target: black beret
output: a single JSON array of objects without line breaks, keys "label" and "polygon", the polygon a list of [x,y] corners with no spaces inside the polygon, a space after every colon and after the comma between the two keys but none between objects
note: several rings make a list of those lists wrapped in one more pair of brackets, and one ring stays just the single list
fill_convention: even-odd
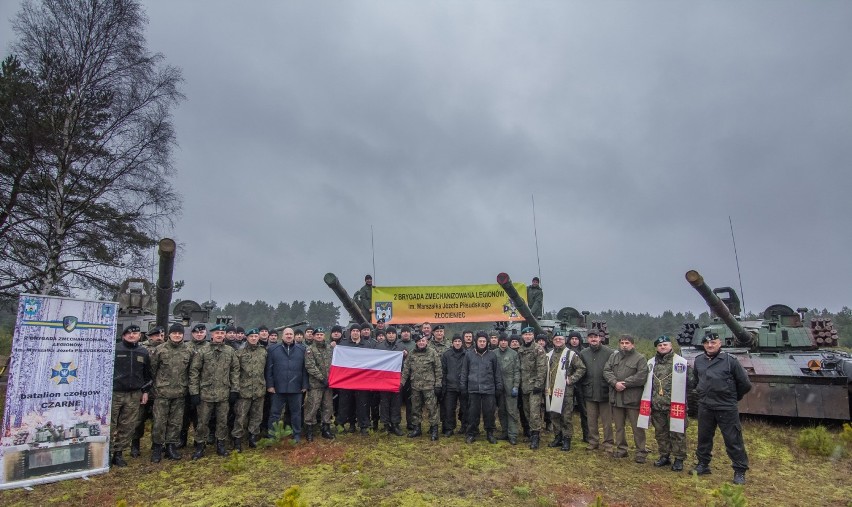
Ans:
[{"label": "black beret", "polygon": [[520,342],[520,337],[516,334],[512,334],[509,338],[509,342],[516,341]]},{"label": "black beret", "polygon": [[148,337],[155,335],[163,334],[164,332],[164,328],[160,326],[156,326],[150,330],[147,334]]},{"label": "black beret", "polygon": [[128,324],[124,329],[122,333],[122,336],[128,333],[135,332],[140,332],[140,328],[138,325],[132,324]]},{"label": "black beret", "polygon": [[226,332],[228,331],[228,327],[223,324],[217,324],[210,329],[211,332],[223,331]]},{"label": "black beret", "polygon": [[227,331],[225,332],[236,332],[237,330],[237,328],[232,325],[228,325],[225,330]]},{"label": "black beret", "polygon": [[194,332],[202,330],[206,330],[206,325],[202,323],[197,323],[199,324],[194,325],[192,329],[192,332]]},{"label": "black beret", "polygon": [[372,330],[372,326],[368,323],[365,323],[360,326],[360,329],[368,329]]},{"label": "black beret", "polygon": [[444,330],[445,328],[446,327],[442,324],[438,324],[433,327],[433,331],[440,330]]},{"label": "black beret", "polygon": [[260,325],[257,329],[258,329],[258,332],[263,331],[269,331],[269,329],[268,327],[264,325]]},{"label": "black beret", "polygon": [[236,332],[239,333],[245,333],[245,329],[242,327],[238,326],[237,328],[236,326]]},{"label": "black beret", "polygon": [[462,341],[462,338],[460,334],[459,333],[455,333],[452,338],[452,341],[456,341],[457,340]]},{"label": "black beret", "polygon": [[702,343],[704,343],[712,340],[719,339],[719,337],[718,333],[714,332],[710,331],[712,332],[707,332],[702,338]]}]

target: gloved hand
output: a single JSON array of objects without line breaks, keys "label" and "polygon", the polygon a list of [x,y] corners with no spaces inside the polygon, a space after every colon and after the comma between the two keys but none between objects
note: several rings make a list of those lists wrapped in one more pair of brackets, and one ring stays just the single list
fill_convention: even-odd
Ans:
[{"label": "gloved hand", "polygon": [[543,393],[543,389],[541,388],[535,388],[532,390],[532,394],[541,394]]},{"label": "gloved hand", "polygon": [[231,391],[229,397],[229,402],[232,406],[239,398],[239,393],[235,391]]},{"label": "gloved hand", "polygon": [[442,395],[442,387],[438,386],[434,388],[434,390],[436,397],[441,397]]},{"label": "gloved hand", "polygon": [[201,403],[201,399],[200,395],[191,395],[191,404],[193,408],[197,408],[200,404]]},{"label": "gloved hand", "polygon": [[511,390],[511,395],[513,398],[517,398],[518,394],[518,389],[517,387],[513,387]]}]

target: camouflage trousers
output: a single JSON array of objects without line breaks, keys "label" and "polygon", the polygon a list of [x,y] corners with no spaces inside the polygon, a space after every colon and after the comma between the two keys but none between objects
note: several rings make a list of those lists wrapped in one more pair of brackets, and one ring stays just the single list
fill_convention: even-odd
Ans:
[{"label": "camouflage trousers", "polygon": [[195,443],[206,443],[210,432],[209,423],[211,417],[215,412],[216,423],[215,434],[216,440],[225,440],[228,435],[228,423],[229,403],[227,399],[220,402],[208,402],[202,400],[197,409],[198,415],[198,419],[195,430]]},{"label": "camouflage trousers", "polygon": [[501,428],[501,437],[518,437],[518,429],[520,425],[517,399],[511,396],[511,391],[502,393],[497,397],[498,416]]},{"label": "camouflage trousers", "polygon": [[427,411],[430,427],[438,425],[440,421],[440,418],[437,407],[437,399],[433,389],[422,390],[412,389],[411,393],[412,405],[412,423],[415,428],[421,426],[422,416],[422,412],[424,405]]},{"label": "camouflage trousers", "polygon": [[154,402],[154,420],[152,430],[152,442],[159,445],[166,444],[176,444],[179,442],[181,425],[182,424],[185,401],[185,397],[181,396],[177,398],[157,398]]},{"label": "camouflage trousers", "polygon": [[543,400],[542,394],[526,393],[522,393],[523,408],[524,414],[529,424],[530,430],[532,432],[540,432],[542,429],[541,405]]},{"label": "camouflage trousers", "polygon": [[[234,426],[231,435],[235,438],[242,438],[247,430],[250,435],[259,435],[262,421],[263,411],[265,396],[261,394],[259,397],[251,398],[239,398],[235,405],[235,413]],[[218,421],[219,419],[217,415],[217,434],[218,432]]]},{"label": "camouflage trousers", "polygon": [[553,428],[554,434],[561,434],[564,438],[573,439],[573,388],[567,385],[565,395],[563,402],[561,413],[553,412],[549,412]]},{"label": "camouflage trousers", "polygon": [[318,419],[317,415],[321,410],[321,424],[329,424],[332,422],[333,410],[333,391],[328,388],[320,387],[318,388],[312,388],[307,391],[307,398],[306,402],[304,423],[310,425],[316,424]]},{"label": "camouflage trousers", "polygon": [[[655,430],[655,435],[660,455],[667,455],[672,454],[674,459],[686,459],[686,444],[685,433],[679,433],[670,431],[670,417],[668,411],[656,410],[652,410],[651,417],[651,421]],[[687,421],[685,419],[684,423],[686,428]]]},{"label": "camouflage trousers", "polygon": [[143,405],[141,406],[142,390],[125,392],[113,391],[111,414],[111,424],[110,429],[112,444],[111,452],[121,452],[125,450],[129,447],[130,441],[133,437],[139,420]]},{"label": "camouflage trousers", "polygon": [[141,439],[144,435],[146,421],[150,419],[153,421],[153,408],[155,399],[153,390],[150,390],[148,398],[148,403],[141,406],[139,418],[132,438],[135,439]]}]

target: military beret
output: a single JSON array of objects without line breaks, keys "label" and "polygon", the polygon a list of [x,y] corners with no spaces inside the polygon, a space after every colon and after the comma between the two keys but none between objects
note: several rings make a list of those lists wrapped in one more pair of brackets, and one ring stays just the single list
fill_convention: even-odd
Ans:
[{"label": "military beret", "polygon": [[192,332],[201,331],[206,330],[206,325],[202,323],[197,323],[199,324],[194,325],[192,329]]},{"label": "military beret", "polygon": [[455,333],[452,338],[452,341],[456,341],[457,340],[462,341],[462,337],[459,333]]},{"label": "military beret", "polygon": [[671,343],[671,339],[667,336],[665,335],[661,335],[655,339],[653,343],[655,347],[660,344],[663,343]]},{"label": "military beret", "polygon": [[324,334],[325,332],[324,328],[322,327],[318,327],[314,329],[314,334]]},{"label": "military beret", "polygon": [[530,326],[527,326],[523,328],[521,332],[525,334],[526,333],[533,333],[535,332],[534,328]]},{"label": "military beret", "polygon": [[555,332],[552,338],[554,339],[558,337],[565,339],[566,337],[564,333],[560,332]]},{"label": "military beret", "polygon": [[499,334],[497,330],[492,330],[489,332],[489,336],[499,336]]},{"label": "military beret", "polygon": [[393,326],[389,326],[386,330],[387,333],[392,333],[396,334],[397,332],[396,328]]},{"label": "military beret", "polygon": [[409,334],[412,330],[410,326],[406,325],[405,325],[401,327],[401,332],[409,332]]},{"label": "military beret", "polygon": [[249,336],[247,335],[259,334],[259,330],[257,328],[253,328],[246,331],[246,335]]},{"label": "military beret", "polygon": [[140,328],[138,325],[132,324],[128,324],[124,329],[122,333],[122,336],[129,333],[136,332],[140,332]]},{"label": "military beret", "polygon": [[258,330],[258,332],[265,331],[269,331],[269,328],[265,325],[261,325],[257,328]]},{"label": "military beret", "polygon": [[334,325],[331,329],[331,333],[338,332],[342,333],[343,331],[343,330],[342,326],[338,325]]},{"label": "military beret", "polygon": [[718,333],[714,332],[710,331],[712,332],[707,332],[702,338],[702,343],[704,343],[712,340],[719,339],[719,337]]},{"label": "military beret", "polygon": [[517,334],[513,334],[509,337],[509,341],[510,343],[513,341],[518,341],[520,344],[520,338]]},{"label": "military beret", "polygon": [[475,335],[477,339],[481,337],[484,338],[488,338],[488,334],[484,331],[482,330],[478,330]]},{"label": "military beret", "polygon": [[226,326],[223,324],[218,324],[210,328],[211,333],[212,332],[222,331],[226,332],[230,329]]},{"label": "military beret", "polygon": [[368,323],[365,323],[360,326],[360,329],[368,329],[372,330],[372,326]]},{"label": "military beret", "polygon": [[594,336],[599,336],[598,330],[592,329],[587,332],[587,337]]},{"label": "military beret", "polygon": [[385,323],[385,319],[383,318],[379,318],[378,320],[377,318],[377,323]]},{"label": "military beret", "polygon": [[169,328],[169,334],[176,333],[178,332],[182,334],[185,332],[184,326],[182,324],[178,323],[173,323]]},{"label": "military beret", "polygon": [[548,336],[545,334],[541,334],[536,335],[535,339],[538,340],[542,340],[546,341],[548,340]]},{"label": "military beret", "polygon": [[569,339],[574,337],[582,339],[582,337],[580,333],[578,331],[574,330],[574,331],[569,332],[568,337]]},{"label": "military beret", "polygon": [[416,341],[420,341],[418,340],[423,339],[429,338],[425,335],[423,335],[418,333],[413,335],[413,339]]},{"label": "military beret", "polygon": [[151,336],[163,334],[164,332],[164,328],[160,326],[156,326],[150,330],[147,334],[147,336]]},{"label": "military beret", "polygon": [[239,333],[245,333],[245,329],[242,327],[238,326],[237,328],[236,326],[236,332]]},{"label": "military beret", "polygon": [[433,331],[442,330],[446,329],[444,328],[446,327],[442,324],[438,324],[434,326]]}]

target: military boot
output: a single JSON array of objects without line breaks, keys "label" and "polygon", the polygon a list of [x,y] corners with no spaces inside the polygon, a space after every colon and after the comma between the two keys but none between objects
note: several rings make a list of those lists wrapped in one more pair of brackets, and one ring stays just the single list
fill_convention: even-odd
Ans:
[{"label": "military boot", "polygon": [[534,450],[539,448],[540,440],[540,432],[538,431],[531,431],[530,442],[529,448]]},{"label": "military boot", "polygon": [[666,466],[671,464],[670,456],[667,454],[663,454],[665,455],[661,455],[659,459],[652,464],[656,467],[661,467]]},{"label": "military boot", "polygon": [[188,432],[181,432],[177,446],[178,450],[179,449],[186,447],[188,439]]},{"label": "military boot", "polygon": [[305,438],[307,442],[313,442],[314,438],[314,425],[312,424],[306,424],[305,427]]},{"label": "military boot", "polygon": [[241,438],[234,438],[233,447],[236,452],[241,453],[242,451],[242,445]]},{"label": "military boot", "polygon": [[510,445],[516,445],[517,443],[517,437],[513,436],[509,436],[508,439]]},{"label": "military boot", "polygon": [[226,456],[227,454],[225,443],[225,440],[216,440],[216,451],[217,455],[222,456]]},{"label": "military boot", "polygon": [[141,452],[140,451],[140,439],[132,439],[131,444],[131,449],[130,453],[131,457],[135,458],[140,456]]},{"label": "military boot", "polygon": [[704,475],[711,474],[711,470],[708,464],[698,463],[690,472],[699,475]]},{"label": "military boot", "polygon": [[430,428],[430,437],[431,441],[437,441],[439,437],[438,425],[432,425]]},{"label": "military boot", "polygon": [[215,436],[212,430],[210,432],[208,435],[207,441],[206,443],[211,445],[215,443]]},{"label": "military boot", "polygon": [[549,445],[549,447],[553,448],[560,447],[562,444],[563,438],[561,433],[557,433],[554,435],[554,439]]},{"label": "military boot", "polygon": [[162,444],[153,444],[152,447],[151,463],[160,463],[162,456],[162,451],[163,447]]},{"label": "military boot", "polygon": [[[321,427],[321,434],[322,438],[323,438],[331,440],[335,438],[334,434],[331,432],[330,425],[328,424],[323,424]],[[402,435],[401,431],[399,434]]]},{"label": "military boot", "polygon": [[488,442],[492,444],[496,444],[497,443],[497,439],[495,438],[494,433],[493,431],[487,431],[486,434],[486,438]]},{"label": "military boot", "polygon": [[166,458],[172,460],[179,460],[183,457],[176,451],[176,444],[166,444],[165,449],[166,454]]},{"label": "military boot", "polygon": [[673,463],[670,470],[674,471],[679,472],[683,470],[683,459],[677,458],[676,458]]},{"label": "military boot", "polygon": [[123,458],[122,451],[116,451],[113,455],[111,462],[112,465],[118,467],[127,467],[127,462]]},{"label": "military boot", "polygon": [[746,484],[745,471],[741,470],[736,470],[738,471],[734,471],[734,473],[732,483],[736,485],[742,485]]},{"label": "military boot", "polygon": [[415,425],[408,435],[409,438],[413,438],[420,437],[422,434],[422,430],[420,426],[419,425]]},{"label": "military boot", "polygon": [[562,441],[561,451],[566,451],[566,452],[571,450],[571,438],[563,438]]},{"label": "military boot", "polygon": [[392,424],[391,427],[391,431],[394,435],[399,436],[403,436],[404,434],[399,425],[400,424]]},{"label": "military boot", "polygon": [[205,442],[195,442],[194,446],[195,450],[195,451],[192,455],[192,460],[197,460],[203,457],[204,455]]},{"label": "military boot", "polygon": [[251,434],[250,435],[248,440],[248,444],[249,448],[256,448],[257,446],[257,442],[258,438],[257,435]]}]

